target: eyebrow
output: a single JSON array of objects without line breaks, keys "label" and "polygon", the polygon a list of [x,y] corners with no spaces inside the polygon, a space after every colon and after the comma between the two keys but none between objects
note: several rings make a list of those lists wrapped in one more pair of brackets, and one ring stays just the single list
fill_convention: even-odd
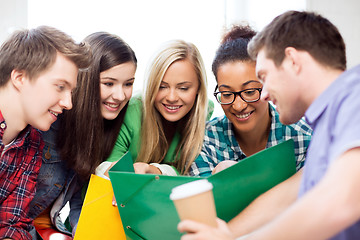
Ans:
[{"label": "eyebrow", "polygon": [[[110,77],[102,77],[104,78],[99,78],[102,79],[115,81],[118,81],[118,79]],[[124,81],[127,81],[135,80],[135,77],[133,77],[131,78]]]},{"label": "eyebrow", "polygon": [[227,88],[231,88],[231,87],[225,84],[221,84],[223,85],[219,85],[218,88],[223,87]]},{"label": "eyebrow", "polygon": [[[178,86],[186,84],[192,84],[192,82],[188,81],[184,81],[186,82],[177,83],[176,85]],[[161,84],[165,84],[169,85],[167,82],[163,81],[162,80]]]},{"label": "eyebrow", "polygon": [[[257,80],[249,80],[242,84],[242,86],[250,85],[248,84],[252,83],[257,83],[261,84],[261,82]],[[231,87],[225,84],[221,84],[223,85],[219,85],[218,88],[223,87],[227,88],[231,88]]]},{"label": "eyebrow", "polygon": [[249,80],[241,85],[245,86],[251,83],[261,83],[257,80]]}]

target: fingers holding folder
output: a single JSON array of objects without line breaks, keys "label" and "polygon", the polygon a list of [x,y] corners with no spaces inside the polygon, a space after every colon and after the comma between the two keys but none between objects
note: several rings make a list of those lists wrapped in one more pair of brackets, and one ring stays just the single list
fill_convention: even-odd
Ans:
[{"label": "fingers holding folder", "polygon": [[[109,171],[111,182],[94,175],[91,178],[74,240],[103,239],[179,239],[181,235],[176,228],[180,220],[174,205],[169,198],[172,188],[188,182],[203,179],[198,177],[178,176],[169,176],[149,174],[134,174],[133,162],[129,152]],[[295,161],[288,161],[295,158],[293,141],[289,140],[253,155],[242,161],[207,178],[214,186],[213,190],[217,217],[229,221],[259,195],[295,173]],[[118,204],[118,208],[111,205],[114,192]]]},{"label": "fingers holding folder", "polygon": [[[135,174],[126,170],[129,166],[133,166],[132,159],[128,167],[121,159],[109,172],[110,177],[115,194],[125,233],[128,239],[179,239],[181,236],[176,227],[180,220],[174,205],[169,198],[172,188],[185,183],[201,179],[201,177],[177,176],[169,176],[149,174]],[[207,178],[214,186],[213,190],[217,216],[227,222],[235,216],[260,194],[286,179],[295,173],[295,167],[294,144],[292,139],[255,154],[232,166]]]}]

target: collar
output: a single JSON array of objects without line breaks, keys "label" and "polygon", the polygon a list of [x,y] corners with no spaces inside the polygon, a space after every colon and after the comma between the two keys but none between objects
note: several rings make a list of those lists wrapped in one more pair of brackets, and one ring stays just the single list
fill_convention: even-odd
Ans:
[{"label": "collar", "polygon": [[[30,133],[32,128],[30,125],[27,125],[26,128],[21,131],[11,145],[17,144],[15,145],[19,146],[23,145],[24,142],[26,138]],[[2,114],[1,109],[0,112],[0,137],[1,143],[2,145],[2,140],[4,132],[7,127],[6,121],[5,120]]]},{"label": "collar", "polygon": [[274,123],[279,122],[279,113],[275,110],[275,106],[271,103],[273,102],[268,102],[269,106],[269,111],[271,120],[271,124],[276,124]]},{"label": "collar", "polygon": [[0,112],[0,133],[1,139],[2,139],[4,132],[7,127],[5,120],[2,114],[1,109]]},{"label": "collar", "polygon": [[[227,115],[223,115],[223,119],[221,121],[223,126],[222,127],[225,136],[226,142],[227,140],[227,145],[233,148],[237,146],[238,146],[238,144],[235,136],[235,132],[233,128],[233,124],[230,121],[226,116]],[[234,151],[236,150],[234,149],[233,149]]]},{"label": "collar", "polygon": [[355,74],[359,72],[360,70],[360,65],[359,65],[349,70],[345,71],[341,74],[339,75],[337,79],[331,83],[329,87],[318,96],[312,103],[306,111],[305,114],[305,119],[313,129],[316,122],[318,119],[326,109],[331,102],[332,102],[339,97],[339,93],[344,87],[347,88],[348,86],[347,82],[352,80],[352,78],[349,78],[349,75]]}]

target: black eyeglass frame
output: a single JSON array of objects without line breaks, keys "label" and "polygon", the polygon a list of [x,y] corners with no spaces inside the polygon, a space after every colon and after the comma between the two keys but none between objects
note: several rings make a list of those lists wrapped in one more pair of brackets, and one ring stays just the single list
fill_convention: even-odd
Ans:
[{"label": "black eyeglass frame", "polygon": [[[216,89],[219,87],[217,86],[216,85],[215,92],[213,93],[218,103],[222,104],[223,105],[228,105],[232,104],[235,100],[237,95],[239,95],[242,100],[248,103],[251,103],[259,101],[261,97],[261,94],[262,88],[251,88],[236,92],[228,91],[220,91],[216,92]],[[249,101],[244,99],[241,94],[243,92],[249,91],[250,90],[255,90],[259,92],[259,98],[257,100]],[[217,97],[218,94],[224,93],[225,92],[232,93],[234,96],[233,100],[229,103],[221,103]]]}]

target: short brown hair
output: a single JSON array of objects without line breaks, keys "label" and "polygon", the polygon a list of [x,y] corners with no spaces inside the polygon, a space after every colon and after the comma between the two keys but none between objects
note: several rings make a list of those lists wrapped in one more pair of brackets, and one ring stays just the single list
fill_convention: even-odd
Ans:
[{"label": "short brown hair", "polygon": [[346,57],[345,44],[341,35],[336,27],[327,19],[316,13],[308,12],[289,11],[282,14],[277,17],[251,40],[248,46],[248,52],[253,59],[256,59],[258,52],[264,48],[267,57],[273,60],[276,66],[280,66],[285,56],[285,48],[289,47],[293,47],[299,50],[307,51],[311,56],[321,64],[333,68],[342,70],[346,70]]},{"label": "short brown hair", "polygon": [[90,53],[85,45],[75,43],[73,39],[63,32],[48,26],[41,26],[36,28],[28,30],[20,30],[13,33],[2,45],[0,49],[0,87],[4,86],[9,81],[11,72],[15,69],[20,70],[24,70],[30,79],[35,77],[54,63],[58,52],[62,54],[73,62],[79,68],[84,68],[88,66],[90,62]]}]

